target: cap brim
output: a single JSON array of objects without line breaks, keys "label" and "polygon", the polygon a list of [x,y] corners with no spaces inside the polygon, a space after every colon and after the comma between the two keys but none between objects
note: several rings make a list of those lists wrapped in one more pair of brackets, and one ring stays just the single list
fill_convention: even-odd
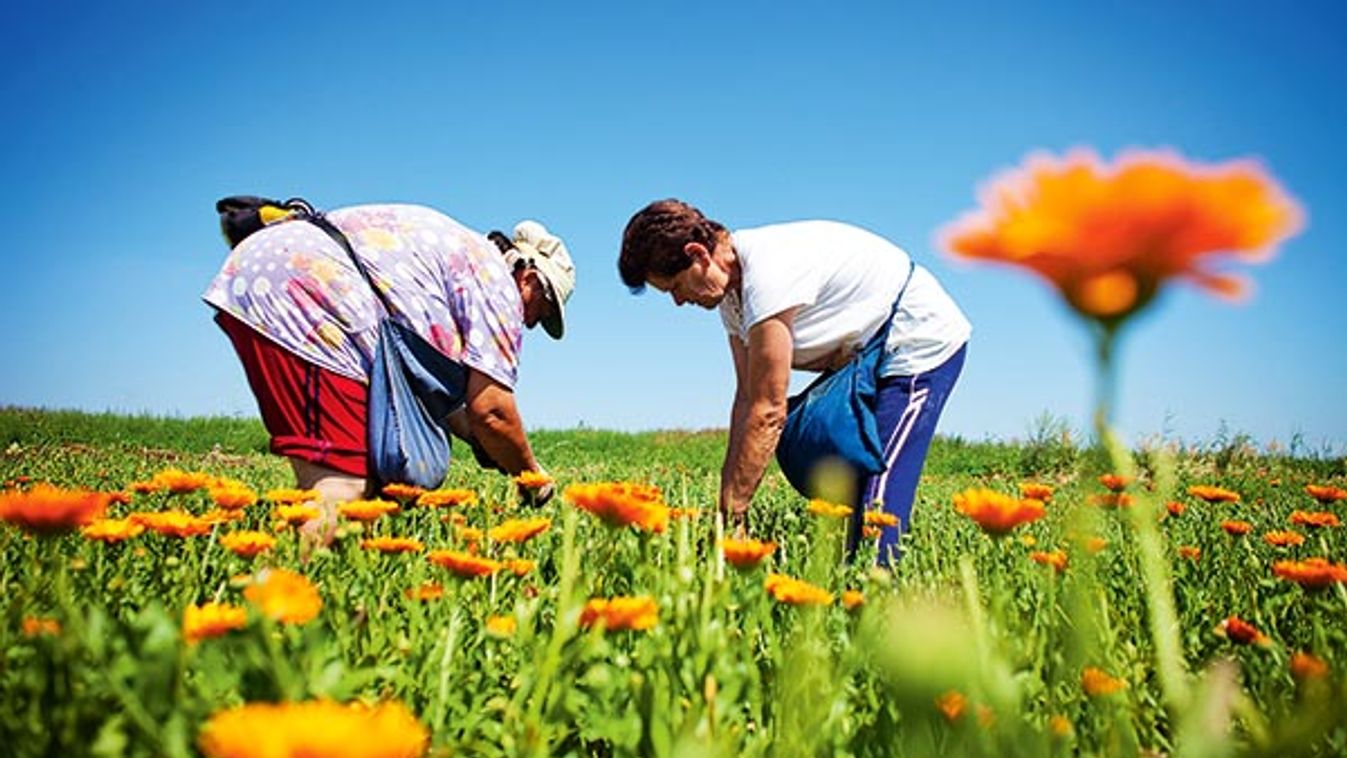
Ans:
[{"label": "cap brim", "polygon": [[554,313],[543,319],[540,322],[548,335],[554,339],[560,340],[564,334],[564,306],[554,295],[548,296],[554,307]]}]

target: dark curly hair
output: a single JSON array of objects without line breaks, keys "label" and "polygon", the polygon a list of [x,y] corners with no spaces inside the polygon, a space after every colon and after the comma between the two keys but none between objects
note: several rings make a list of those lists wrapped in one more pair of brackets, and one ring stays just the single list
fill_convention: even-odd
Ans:
[{"label": "dark curly hair", "polygon": [[649,276],[671,277],[688,268],[692,262],[683,247],[690,242],[700,243],[710,249],[714,248],[718,237],[727,230],[723,225],[708,218],[694,206],[676,199],[654,201],[631,217],[624,231],[618,266],[622,280],[635,294],[643,291]]}]

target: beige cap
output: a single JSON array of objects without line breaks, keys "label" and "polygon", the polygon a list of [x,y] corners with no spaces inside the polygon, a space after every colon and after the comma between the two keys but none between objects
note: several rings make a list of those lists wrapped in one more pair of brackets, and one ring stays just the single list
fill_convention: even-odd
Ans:
[{"label": "beige cap", "polygon": [[540,222],[526,219],[515,226],[512,239],[520,254],[519,258],[533,266],[539,274],[555,306],[555,313],[542,321],[542,326],[553,339],[561,339],[564,333],[564,305],[575,289],[575,267],[563,241],[549,232]]}]

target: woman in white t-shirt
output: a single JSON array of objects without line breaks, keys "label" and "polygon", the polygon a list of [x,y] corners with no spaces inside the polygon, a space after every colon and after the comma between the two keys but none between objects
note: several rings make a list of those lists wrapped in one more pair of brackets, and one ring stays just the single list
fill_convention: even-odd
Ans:
[{"label": "woman in white t-shirt", "polygon": [[[736,379],[727,452],[721,473],[720,508],[741,527],[745,525],[749,504],[775,451],[787,413],[787,391],[791,370],[825,371],[843,365],[892,317],[879,372],[875,414],[884,448],[884,469],[862,481],[852,505],[881,502],[884,511],[899,518],[899,527],[882,529],[879,546],[881,563],[895,559],[899,533],[908,526],[920,472],[940,414],[962,368],[971,325],[931,273],[913,262],[904,250],[865,229],[833,221],[800,221],[731,232],[687,203],[672,199],[654,202],[634,215],[625,229],[618,266],[624,283],[637,293],[647,284],[670,295],[676,304],[693,303],[707,309],[718,309],[728,335]],[[864,508],[854,512],[851,545],[857,544]]]}]

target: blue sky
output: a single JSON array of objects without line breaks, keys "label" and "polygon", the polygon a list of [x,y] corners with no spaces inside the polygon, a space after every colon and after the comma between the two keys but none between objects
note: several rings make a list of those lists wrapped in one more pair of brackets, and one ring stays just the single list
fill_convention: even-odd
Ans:
[{"label": "blue sky", "polygon": [[241,370],[199,296],[227,252],[216,228],[212,202],[226,194],[302,195],[325,207],[379,201],[424,202],[482,231],[536,216],[565,237],[580,269],[564,342],[554,343],[539,330],[526,335],[518,399],[529,427],[692,428],[726,425],[733,373],[716,314],[674,306],[654,292],[634,298],[619,282],[615,262],[622,228],[631,213],[652,199],[676,195],[732,227],[828,217],[866,226],[896,241],[937,274],[976,328],[965,373],[942,422],[942,431],[971,439],[1024,437],[1045,411],[1083,428],[1092,395],[1086,334],[1039,282],[1015,271],[955,263],[935,248],[934,231],[973,205],[977,183],[1036,149],[1171,147],[1202,161],[1258,156],[1308,210],[1309,226],[1269,264],[1247,269],[1258,287],[1248,305],[1233,307],[1181,286],[1171,289],[1125,336],[1118,424],[1134,440],[1163,434],[1208,442],[1222,429],[1322,449],[1347,443],[1344,279],[1346,258],[1347,12],[1340,3],[749,3],[745,4],[299,3],[21,3],[0,30],[0,88],[7,114],[0,124],[0,192],[9,280],[0,309],[0,404],[194,415],[256,413]]}]

